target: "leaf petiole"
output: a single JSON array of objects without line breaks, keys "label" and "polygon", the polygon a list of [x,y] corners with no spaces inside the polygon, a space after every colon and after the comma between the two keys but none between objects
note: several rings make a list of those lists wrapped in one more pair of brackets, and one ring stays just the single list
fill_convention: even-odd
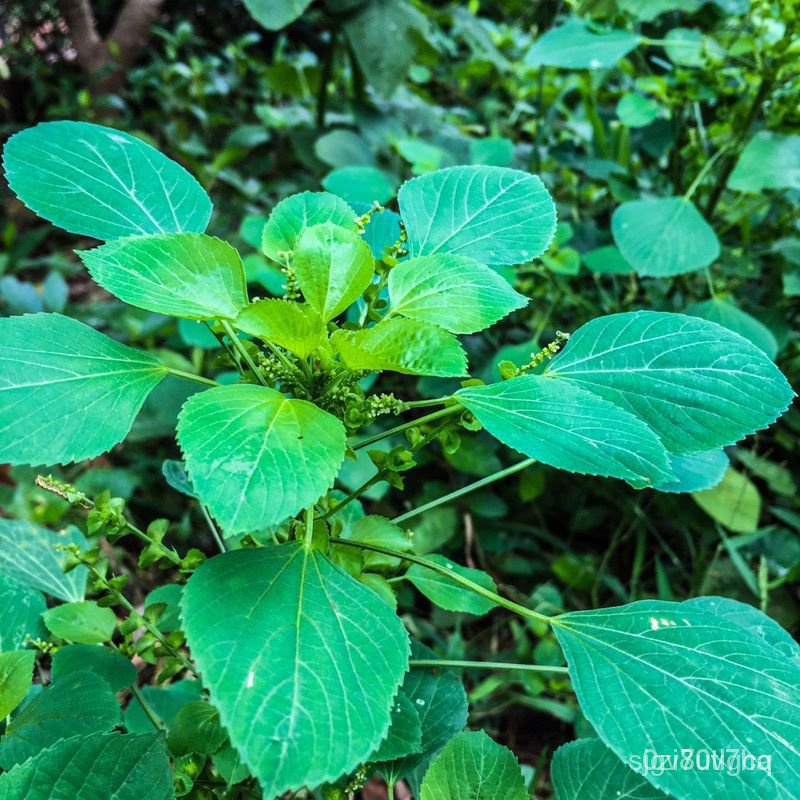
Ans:
[{"label": "leaf petiole", "polygon": [[413,668],[440,667],[450,668],[481,669],[515,670],[535,672],[569,674],[568,668],[563,666],[551,666],[505,662],[458,660],[436,659],[413,659],[409,661],[409,666]]}]

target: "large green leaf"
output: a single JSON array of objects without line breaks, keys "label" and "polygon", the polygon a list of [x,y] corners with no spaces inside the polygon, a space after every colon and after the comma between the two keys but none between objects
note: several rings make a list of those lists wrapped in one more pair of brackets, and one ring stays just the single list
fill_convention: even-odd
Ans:
[{"label": "large green leaf", "polygon": [[308,304],[318,312],[325,322],[337,316],[358,299],[371,282],[374,274],[374,264],[372,254],[366,242],[357,234],[331,223],[325,223],[304,229],[297,241],[292,266],[299,285]]},{"label": "large green leaf", "polygon": [[421,724],[415,705],[407,695],[399,692],[394,699],[391,714],[391,721],[388,733],[377,750],[370,755],[369,761],[374,762],[387,761],[422,752],[421,735]]},{"label": "large green leaf", "polygon": [[669,451],[679,454],[705,451],[728,445],[753,432],[770,425],[787,407],[794,395],[784,376],[762,351],[735,333],[712,322],[677,314],[643,311],[610,315],[593,320],[574,333],[561,353],[551,363],[545,375],[579,385],[640,417],[658,434]]},{"label": "large green leaf", "polygon": [[312,0],[243,0],[244,5],[256,21],[268,30],[280,30],[301,16],[307,7],[311,4]]},{"label": "large green leaf", "polygon": [[409,319],[395,318],[383,321],[371,328],[356,331],[338,330],[331,338],[331,343],[347,366],[355,370],[389,370],[405,374],[445,377],[460,377],[466,374],[467,362],[466,355],[459,342],[452,334],[433,324]]},{"label": "large green leaf", "polygon": [[496,743],[484,731],[461,733],[454,737],[433,760],[425,775],[419,800],[510,800],[529,800],[529,794],[519,765],[513,753],[507,748]]},{"label": "large green leaf", "polygon": [[399,191],[398,200],[408,237],[408,250],[411,257],[449,253],[463,255],[490,266],[512,265],[531,261],[547,249],[555,233],[556,213],[552,199],[539,178],[524,172],[507,168],[486,166],[460,166],[441,170],[414,179],[404,184]]},{"label": "large green leaf", "polygon": [[628,201],[619,206],[612,215],[612,233],[616,244],[625,259],[639,275],[660,277],[676,275],[707,267],[720,256],[720,243],[714,231],[691,202],[681,197],[662,198]]},{"label": "large green leaf", "polygon": [[114,633],[116,622],[116,617],[112,609],[98,605],[94,600],[83,600],[59,605],[47,610],[43,616],[44,622],[50,632],[56,636],[71,642],[90,644],[98,644],[110,640]]},{"label": "large green leaf", "polygon": [[78,672],[89,672],[100,677],[107,682],[114,692],[118,692],[128,687],[136,680],[137,670],[133,663],[118,650],[107,647],[85,644],[72,644],[58,648],[52,657],[51,668],[51,676],[54,683]]},{"label": "large green leaf", "polygon": [[536,41],[525,56],[525,63],[529,66],[554,66],[569,69],[602,69],[611,67],[639,45],[641,38],[635,33],[618,29],[605,30],[592,28],[584,21],[577,18],[571,18],[561,25],[548,31]]},{"label": "large green leaf", "polygon": [[148,394],[167,375],[167,369],[152,355],[128,347],[75,320],[56,314],[34,314],[0,320],[0,463],[45,464],[66,463],[96,456],[110,449],[125,437]]},{"label": "large green leaf", "polygon": [[759,132],[748,142],[728,180],[728,187],[734,190],[755,193],[768,189],[800,189],[800,134],[784,134],[765,130]]},{"label": "large green leaf", "polygon": [[320,316],[313,308],[304,304],[275,298],[260,300],[244,308],[235,321],[236,327],[246,333],[276,344],[304,358],[309,355],[326,341],[327,336],[325,326]]},{"label": "large green leaf", "polygon": [[291,399],[272,389],[251,385],[221,386],[193,395],[184,406],[179,417],[177,436],[193,486],[229,536],[241,532],[261,530],[281,522],[318,499],[332,485],[345,454],[345,429],[338,419],[307,401]]},{"label": "large green leaf", "polygon": [[[478,595],[437,572],[418,564],[413,564],[406,574],[406,578],[424,595],[436,605],[450,611],[482,615],[493,609],[495,605],[492,601]],[[496,593],[497,588],[491,577],[483,571],[462,566],[443,556],[434,554],[427,556],[428,560],[458,575],[482,586],[488,590]]]},{"label": "large green leaf", "polygon": [[[15,650],[25,643],[27,637],[42,639],[46,634],[40,617],[46,607],[45,598],[39,590],[12,578],[4,568],[5,564],[4,559],[0,555],[0,606],[3,610],[0,616],[0,653]],[[0,548],[5,544],[5,535],[0,527]]]},{"label": "large green leaf", "polygon": [[797,686],[800,682],[800,662],[788,660],[760,636],[724,618],[707,613],[688,603],[644,601],[606,610],[567,613],[555,619],[554,630],[566,656],[573,685],[584,714],[600,736],[623,762],[644,767],[645,751],[669,755],[687,750],[713,754],[735,752],[771,758],[771,771],[743,768],[738,775],[727,769],[650,770],[647,777],[652,784],[676,798],[724,797],[728,800],[762,800],[767,797],[792,799],[800,782],[800,753],[797,748],[800,720]]},{"label": "large green leaf", "polygon": [[3,162],[10,187],[24,203],[41,217],[72,233],[108,240],[132,235],[205,231],[212,209],[211,201],[198,182],[183,168],[140,139],[118,130],[84,122],[59,121],[43,123],[18,133],[7,142],[3,152]]},{"label": "large green leaf", "polygon": [[551,776],[556,800],[669,800],[668,796],[650,784],[647,780],[624,763],[600,739],[587,738],[567,743],[559,748],[554,754],[551,766]]},{"label": "large green leaf", "polygon": [[75,736],[57,742],[31,760],[17,766],[0,777],[0,800],[98,800],[103,797],[118,800],[170,800],[174,797],[172,772],[169,765],[163,736],[158,734],[124,736],[117,733],[98,733],[86,736]]},{"label": "large green leaf", "polygon": [[671,478],[667,453],[655,433],[637,417],[594,394],[578,387],[531,374],[488,386],[464,388],[454,395],[457,400],[475,415],[488,432],[507,445],[546,464],[574,472],[643,481],[648,484]]},{"label": "large green leaf", "polygon": [[764,351],[770,358],[774,359],[778,351],[778,344],[772,332],[764,324],[740,309],[730,301],[714,298],[690,305],[684,310],[685,314],[699,317],[714,322],[739,334]]},{"label": "large green leaf", "polygon": [[[0,575],[4,583],[9,579],[31,589],[38,590],[64,601],[81,601],[85,595],[87,568],[81,565],[65,575],[63,569],[67,556],[56,547],[74,544],[86,547],[86,539],[78,529],[71,526],[57,533],[24,521],[0,519]],[[35,608],[41,608],[39,599],[31,601]]]},{"label": "large green leaf", "polygon": [[36,653],[32,649],[0,653],[0,719],[4,719],[21,703],[32,683],[33,671]]},{"label": "large green leaf", "polygon": [[751,533],[757,530],[761,511],[761,498],[757,488],[745,475],[729,467],[721,480],[713,487],[692,493],[693,499],[710,517],[728,529],[738,533]]},{"label": "large green leaf", "polygon": [[462,334],[475,332],[488,327],[513,311],[522,308],[528,303],[528,299],[514,291],[507,281],[495,272],[470,258],[452,255],[436,255],[414,258],[401,263],[390,272],[388,282],[391,313],[436,324],[450,332]]},{"label": "large green leaf", "polygon": [[94,279],[104,288],[126,302],[149,311],[195,320],[233,319],[248,302],[244,269],[241,258],[234,248],[220,239],[203,234],[181,233],[121,239],[79,254]]},{"label": "large green leaf", "polygon": [[299,543],[230,552],[205,562],[189,580],[183,596],[183,618],[190,649],[234,746],[261,784],[265,798],[332,780],[356,767],[372,753],[388,732],[392,699],[408,664],[408,638],[399,619],[376,594],[338,569],[322,554]]}]

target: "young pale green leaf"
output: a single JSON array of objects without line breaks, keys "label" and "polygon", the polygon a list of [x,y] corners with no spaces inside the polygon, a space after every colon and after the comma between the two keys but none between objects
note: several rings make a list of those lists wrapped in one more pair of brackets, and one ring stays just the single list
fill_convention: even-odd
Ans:
[{"label": "young pale green leaf", "polygon": [[[487,613],[496,606],[493,602],[474,593],[442,575],[418,564],[413,564],[406,573],[407,579],[425,596],[435,604],[446,610],[481,615]],[[497,592],[497,588],[492,578],[483,571],[462,566],[441,555],[432,554],[425,558],[430,561],[478,584],[491,592]]]},{"label": "young pale green leaf", "polygon": [[551,778],[555,792],[555,800],[620,800],[624,798],[631,800],[671,800],[668,796],[650,784],[647,780],[624,763],[601,740],[594,738],[584,738],[563,745],[554,754],[551,766]]},{"label": "young pale green leaf", "polygon": [[389,273],[388,285],[390,300],[390,313],[435,324],[453,333],[464,334],[483,330],[512,312],[524,307],[528,302],[527,298],[513,290],[507,281],[494,271],[468,257],[442,254],[415,258],[402,262]]},{"label": "young pale green leaf", "polygon": [[682,274],[708,266],[718,258],[720,253],[720,243],[714,231],[691,202],[681,197],[662,198],[628,201],[619,206],[613,213],[611,226],[614,240],[625,259],[639,275],[662,277]]},{"label": "young pale green leaf", "polygon": [[728,468],[721,480],[714,487],[693,493],[693,499],[709,516],[729,530],[739,533],[751,533],[757,530],[761,511],[761,498],[757,488],[746,476],[732,468]]},{"label": "young pale green leaf", "polygon": [[675,480],[667,480],[654,484],[652,488],[662,492],[673,493],[689,493],[710,489],[720,483],[729,465],[729,460],[723,448],[699,453],[685,455],[669,454],[671,470],[675,476]]},{"label": "young pale green leaf", "polygon": [[422,752],[420,720],[413,701],[400,691],[394,699],[391,714],[391,721],[388,733],[376,751],[370,755],[368,762],[378,762],[401,758]]},{"label": "young pale green leaf", "polygon": [[227,735],[221,724],[219,711],[205,700],[196,700],[182,707],[176,715],[169,728],[168,743],[171,752],[178,756],[194,753],[205,755],[212,755],[220,749],[227,739]]},{"label": "young pale green leaf", "polygon": [[96,456],[110,449],[126,436],[146,397],[168,372],[154,356],[126,346],[73,319],[55,314],[34,314],[0,320],[0,462],[19,464],[64,464]]},{"label": "young pale green leaf", "polygon": [[232,743],[261,784],[265,798],[336,779],[362,763],[384,739],[389,727],[392,701],[408,663],[408,638],[398,617],[376,594],[332,565],[322,553],[298,543],[234,551],[207,561],[191,577],[184,592],[183,617],[188,643]]},{"label": "young pale green leaf", "polygon": [[766,353],[770,358],[774,359],[778,351],[778,344],[772,332],[764,324],[745,312],[729,301],[714,298],[690,305],[684,310],[685,314],[702,318],[714,322],[735,332],[747,339]]},{"label": "young pale green leaf", "polygon": [[423,779],[420,800],[512,800],[529,800],[529,794],[519,765],[513,753],[507,748],[496,743],[483,731],[461,733],[454,737],[433,760]]},{"label": "young pale green leaf", "polygon": [[548,465],[573,472],[642,481],[649,485],[671,477],[667,453],[656,435],[642,420],[598,396],[577,386],[570,386],[538,376],[525,375],[492,385],[462,389],[453,396],[474,415],[487,431],[505,444]]},{"label": "young pale green leaf", "polygon": [[116,623],[116,616],[111,608],[99,606],[95,601],[86,600],[59,605],[47,610],[43,616],[43,621],[52,634],[68,641],[87,644],[98,644],[108,641],[112,638]]},{"label": "young pale green leaf", "polygon": [[330,414],[305,401],[288,398],[273,389],[251,385],[220,386],[194,395],[185,403],[179,417],[177,435],[193,486],[222,526],[226,535],[261,530],[281,522],[316,500],[332,485],[345,454],[345,431],[342,423]]},{"label": "young pale green leaf", "polygon": [[297,241],[292,266],[298,283],[308,304],[318,312],[325,322],[337,316],[358,299],[371,282],[374,274],[374,261],[369,247],[359,235],[330,222],[304,229]]},{"label": "young pale green leaf", "polygon": [[[4,561],[0,555],[0,608],[4,609],[0,617],[0,653],[12,651],[21,647],[29,636],[31,639],[42,638],[46,635],[40,616],[46,609],[45,599],[40,591],[16,580],[8,575],[4,569]],[[0,528],[0,548],[5,544],[3,532]]]},{"label": "young pale green leaf", "polygon": [[388,370],[406,374],[445,377],[460,377],[466,375],[467,363],[466,354],[457,339],[451,334],[438,326],[417,320],[395,318],[382,321],[371,328],[356,331],[338,330],[331,338],[331,344],[347,366],[355,370]]},{"label": "young pale green leaf", "polygon": [[98,800],[101,796],[117,800],[170,800],[174,799],[173,776],[167,756],[164,738],[161,734],[137,735],[122,735],[118,733],[97,733],[86,736],[74,736],[58,741],[32,759],[0,776],[0,800],[65,800]]},{"label": "young pale green leaf", "polygon": [[128,687],[136,680],[137,672],[132,662],[117,650],[111,648],[87,644],[72,644],[60,648],[52,655],[51,676],[54,683],[78,672],[89,672],[105,680],[114,692],[118,692]]},{"label": "young pale green leaf", "polygon": [[[800,756],[796,744],[800,730],[800,705],[797,698],[800,661],[787,660],[759,635],[687,603],[642,601],[616,608],[565,614],[555,619],[554,630],[567,658],[570,676],[582,710],[599,735],[622,761],[642,771],[646,752],[664,754],[686,751],[714,754],[733,751],[762,759],[760,769],[742,769],[740,773],[724,768],[706,769],[651,770],[647,776],[651,784],[677,798],[723,797],[727,800],[757,800],[793,797],[800,780]],[[764,757],[771,757],[771,771],[764,770]]]},{"label": "young pale green leaf", "polygon": [[619,29],[595,30],[584,21],[577,18],[571,18],[561,25],[548,31],[537,40],[525,56],[525,63],[532,67],[553,66],[569,69],[603,69],[612,67],[640,44],[642,38],[635,33]]},{"label": "young pale green leaf", "polygon": [[203,234],[179,233],[119,239],[89,251],[78,252],[80,257],[95,281],[108,291],[130,304],[146,310],[182,318],[200,320],[220,319],[233,320],[248,301],[244,268],[238,252],[223,240]]},{"label": "young pale green leaf", "polygon": [[[70,526],[57,533],[21,520],[10,520],[0,519],[0,576],[4,586],[13,581],[31,589],[41,591],[55,598],[66,601],[80,601],[84,598],[88,571],[86,567],[80,566],[65,574],[66,554],[58,546],[64,547],[71,544],[86,546],[86,539],[77,528]],[[34,608],[42,608],[38,598],[32,601]]]},{"label": "young pale green leaf", "polygon": [[358,230],[355,221],[356,213],[347,203],[336,195],[325,192],[305,192],[287,197],[276,205],[269,217],[263,231],[262,242],[262,251],[272,260],[282,265],[286,262],[280,254],[293,251],[302,232],[307,228],[329,222],[337,226],[353,231]]},{"label": "young pale green leaf", "polygon": [[0,719],[4,719],[13,712],[25,697],[32,683],[34,663],[36,654],[34,650],[23,650],[0,653]]},{"label": "young pale green leaf", "polygon": [[212,208],[210,199],[198,182],[182,167],[140,139],[118,130],[84,122],[59,121],[43,123],[23,131],[8,139],[3,152],[3,164],[10,187],[22,202],[41,217],[72,233],[108,240],[134,235],[185,232],[203,233],[208,223]]},{"label": "young pale green leaf", "polygon": [[275,343],[304,359],[325,342],[327,337],[325,325],[317,312],[307,305],[275,298],[259,300],[243,309],[234,323],[237,328],[248,334]]},{"label": "young pale green leaf", "polygon": [[592,320],[573,334],[562,352],[551,363],[545,375],[580,385],[641,418],[657,433],[669,451],[679,454],[695,453],[730,445],[745,436],[769,425],[786,409],[794,394],[783,375],[762,351],[735,333],[712,322],[677,314],[641,311],[610,315]]},{"label": "young pale green leaf", "polygon": [[255,20],[266,29],[274,31],[280,30],[302,15],[313,0],[242,0],[245,6]]},{"label": "young pale green leaf", "polygon": [[739,157],[735,167],[728,180],[728,187],[736,191],[758,193],[766,189],[800,189],[800,134],[785,134],[764,130],[758,132],[749,142]]},{"label": "young pale green leaf", "polygon": [[539,178],[524,172],[507,168],[486,166],[460,166],[441,170],[408,181],[400,189],[398,199],[408,238],[408,250],[412,257],[448,253],[466,256],[489,266],[505,266],[528,262],[542,254],[550,244],[556,228],[556,212],[552,199]]}]

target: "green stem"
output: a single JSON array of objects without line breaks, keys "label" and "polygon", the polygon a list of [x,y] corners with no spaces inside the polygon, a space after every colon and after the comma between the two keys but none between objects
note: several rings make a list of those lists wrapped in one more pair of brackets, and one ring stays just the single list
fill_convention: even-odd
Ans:
[{"label": "green stem", "polygon": [[312,504],[306,509],[305,520],[305,532],[304,543],[306,548],[310,548],[313,540],[314,522],[314,504]]},{"label": "green stem", "polygon": [[227,547],[207,509],[203,503],[198,500],[198,503],[205,520],[214,539],[221,552],[224,553],[227,551]]},{"label": "green stem", "polygon": [[247,350],[237,336],[230,323],[225,320],[218,320],[234,347],[243,359],[260,383],[265,386],[269,385],[255,364]]},{"label": "green stem", "polygon": [[140,704],[145,714],[153,725],[158,731],[164,731],[166,726],[150,703],[146,699],[135,681],[130,687],[131,693]]},{"label": "green stem", "polygon": [[181,370],[167,367],[167,371],[173,376],[188,380],[205,385],[215,387],[220,385],[217,381],[198,375]]},{"label": "green stem", "polygon": [[357,450],[370,445],[376,442],[395,435],[411,428],[419,426],[443,417],[451,415],[455,413],[459,413],[463,410],[461,406],[450,406],[417,419],[397,426],[388,430],[368,437],[352,445],[352,450]]},{"label": "green stem", "polygon": [[449,395],[444,397],[427,400],[409,401],[402,402],[404,409],[423,408],[438,405],[442,405],[446,403],[451,399]]},{"label": "green stem", "polygon": [[434,659],[413,659],[409,661],[409,667],[430,667],[490,669],[516,670],[534,672],[557,673],[568,674],[568,668],[561,666],[548,666],[529,664],[522,664],[506,662],[478,661]]},{"label": "green stem", "polygon": [[395,795],[394,791],[395,783],[393,782],[387,781],[387,800],[395,800]]},{"label": "green stem", "polygon": [[709,159],[705,163],[683,196],[684,201],[689,201],[700,184],[703,179],[719,158],[723,155],[730,149],[730,145],[725,145],[719,150]]},{"label": "green stem", "polygon": [[450,570],[445,567],[415,555],[358,541],[331,537],[330,542],[337,544],[353,547],[379,553],[416,564],[429,569],[451,580],[466,589],[492,602],[525,618],[546,624],[552,624],[552,618],[509,600]]}]

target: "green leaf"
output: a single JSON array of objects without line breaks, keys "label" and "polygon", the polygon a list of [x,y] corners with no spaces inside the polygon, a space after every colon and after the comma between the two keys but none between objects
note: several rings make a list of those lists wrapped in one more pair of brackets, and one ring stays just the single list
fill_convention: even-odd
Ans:
[{"label": "green leaf", "polygon": [[668,796],[654,787],[644,778],[624,763],[601,740],[594,738],[586,738],[564,744],[555,752],[551,765],[551,778],[555,792],[555,800],[619,800],[624,797],[633,800],[670,800]]},{"label": "green leaf", "polygon": [[0,320],[0,462],[19,464],[64,464],[96,456],[110,449],[125,437],[146,397],[167,373],[167,369],[152,355],[128,347],[75,320],[56,314],[34,314]]},{"label": "green leaf", "polygon": [[308,304],[318,312],[325,322],[339,315],[358,299],[371,282],[374,274],[374,261],[368,245],[357,234],[330,223],[325,223],[305,229],[298,239],[292,265],[298,283]]},{"label": "green leaf", "polygon": [[9,186],[24,204],[39,216],[72,233],[107,240],[133,235],[184,232],[203,233],[208,223],[212,208],[211,201],[199,183],[182,167],[140,139],[118,130],[84,122],[59,121],[43,123],[23,131],[8,139],[3,152],[3,163]]},{"label": "green leaf", "polygon": [[[476,615],[482,615],[492,610],[496,606],[493,602],[472,592],[440,574],[415,563],[406,573],[406,578],[425,596],[435,604],[448,611],[469,613]],[[441,555],[432,554],[425,557],[430,561],[493,592],[497,593],[497,588],[492,578],[483,571],[462,566]]]},{"label": "green leaf", "polygon": [[36,652],[31,650],[0,653],[0,719],[4,719],[13,712],[25,697],[32,683]]},{"label": "green leaf", "polygon": [[800,189],[800,134],[785,134],[769,131],[759,131],[747,144],[728,180],[728,187],[733,190],[755,193],[768,189]]},{"label": "green leaf", "polygon": [[510,139],[503,137],[487,137],[479,139],[470,140],[470,162],[475,165],[485,165],[503,167],[509,166],[514,159],[514,142]]},{"label": "green leaf", "polygon": [[328,191],[341,198],[348,203],[362,203],[371,205],[376,201],[382,205],[395,196],[396,183],[390,180],[383,171],[375,167],[362,165],[343,167],[334,170],[324,177],[321,184]]},{"label": "green leaf", "polygon": [[311,306],[279,299],[262,299],[244,308],[235,321],[235,326],[248,334],[274,343],[305,359],[326,341],[327,335],[324,323],[318,313]]},{"label": "green leaf", "polygon": [[460,377],[466,374],[467,364],[466,355],[457,339],[451,334],[436,325],[416,320],[395,318],[383,321],[373,327],[357,331],[339,330],[331,337],[331,344],[347,366],[354,370],[388,370],[405,374],[445,377]]},{"label": "green leaf", "polygon": [[344,128],[336,128],[319,137],[314,144],[314,151],[317,157],[326,164],[332,167],[367,165],[373,165],[375,161],[370,144],[362,136],[351,130]]},{"label": "green leaf", "polygon": [[[355,520],[347,531],[343,531],[343,537],[348,539],[403,552],[410,552],[412,548],[411,534],[386,518],[376,515],[368,515]],[[396,569],[400,563],[399,559],[376,552],[362,550],[360,554],[363,569]],[[353,547],[341,546],[339,550],[350,551],[352,555]]]},{"label": "green leaf", "polygon": [[[202,685],[200,681],[183,679],[166,686],[145,685],[141,687],[141,692],[145,700],[169,729],[181,709],[188,704],[202,698]],[[137,698],[132,698],[124,713],[124,726],[131,733],[151,733],[155,727],[152,721],[147,715]]]},{"label": "green leaf", "polygon": [[273,389],[251,385],[220,386],[194,395],[184,405],[179,418],[177,434],[193,486],[229,536],[242,532],[261,530],[281,522],[316,500],[331,487],[345,454],[345,429],[339,420],[309,402],[287,398]]},{"label": "green leaf", "polygon": [[[58,545],[65,546],[75,544],[85,547],[86,539],[77,528],[70,526],[58,533],[20,520],[0,520],[0,576],[3,580],[10,579],[24,586],[41,591],[57,599],[68,601],[81,601],[85,595],[87,568],[81,565],[65,575],[63,568],[66,561],[65,553],[57,549]],[[40,605],[38,601],[34,601],[36,609]]]},{"label": "green leaf", "polygon": [[78,252],[80,257],[95,281],[108,291],[130,304],[149,311],[194,320],[233,319],[248,302],[244,268],[238,252],[223,240],[203,234],[181,233],[120,239],[89,251]]},{"label": "green leaf", "polygon": [[718,258],[720,253],[720,243],[714,231],[691,202],[681,197],[669,197],[625,202],[613,212],[611,226],[614,240],[625,259],[639,275],[663,277],[682,274],[708,266]]},{"label": "green leaf", "polygon": [[204,700],[197,700],[187,704],[180,709],[171,724],[167,740],[170,751],[175,755],[179,756],[191,753],[199,753],[203,755],[212,755],[218,751],[227,739],[227,735],[220,722],[220,714],[211,704]]},{"label": "green leaf", "polygon": [[762,323],[737,307],[731,302],[716,298],[690,305],[683,312],[688,315],[699,317],[714,322],[735,332],[747,339],[766,353],[770,358],[774,359],[778,351],[778,344],[772,332]]},{"label": "green leaf", "polygon": [[613,246],[604,246],[581,255],[581,259],[588,270],[594,273],[605,274],[629,274],[632,270],[631,265],[625,260],[617,247]]},{"label": "green leaf", "polygon": [[631,128],[640,128],[651,124],[657,117],[659,113],[659,105],[653,101],[636,92],[629,92],[622,96],[616,106],[616,114],[622,124]]},{"label": "green leaf", "polygon": [[411,165],[412,174],[419,175],[436,170],[441,167],[443,162],[447,156],[446,152],[441,148],[416,138],[402,138],[395,141],[394,145],[401,157]]},{"label": "green leaf", "polygon": [[45,689],[26,703],[11,720],[0,743],[0,768],[9,769],[65,738],[109,731],[120,722],[120,710],[116,697],[107,683],[94,675],[82,672],[67,677]]},{"label": "green leaf", "polygon": [[279,253],[293,251],[300,236],[306,228],[329,222],[352,231],[357,229],[354,210],[343,200],[336,195],[324,192],[304,192],[286,198],[277,204],[270,215],[263,231],[262,250],[272,260],[282,265],[286,263]]},{"label": "green leaf", "polygon": [[723,618],[697,609],[690,604],[659,601],[641,601],[617,608],[569,613],[556,618],[554,630],[566,656],[574,689],[583,712],[598,734],[623,762],[644,768],[645,751],[668,755],[688,750],[713,754],[734,750],[758,757],[771,756],[771,774],[762,769],[742,770],[738,775],[727,769],[650,770],[646,776],[652,785],[677,798],[723,797],[729,800],[792,797],[800,779],[800,755],[795,744],[800,722],[797,688],[800,677],[800,662],[787,660],[761,637]]},{"label": "green leaf", "polygon": [[728,467],[729,460],[724,450],[718,449],[699,453],[685,455],[669,454],[671,470],[676,479],[664,481],[654,484],[652,488],[662,492],[673,493],[685,493],[696,492],[713,487],[720,483]]},{"label": "green leaf", "polygon": [[156,623],[159,630],[166,633],[172,632],[181,629],[180,612],[180,605],[183,588],[180,584],[164,584],[151,591],[145,599],[144,604],[145,610],[155,605],[165,606]]},{"label": "green leaf", "polygon": [[454,737],[433,760],[425,775],[422,785],[421,800],[516,800],[529,800],[529,794],[519,765],[513,753],[507,748],[496,743],[484,731],[461,733]]},{"label": "green leaf", "polygon": [[730,467],[719,483],[713,487],[693,494],[694,501],[711,517],[729,530],[739,533],[751,533],[757,530],[761,511],[761,498],[755,485],[743,474]]},{"label": "green leaf", "polygon": [[64,800],[98,800],[100,796],[123,800],[170,800],[174,797],[172,772],[169,765],[163,736],[156,734],[137,736],[114,733],[100,733],[87,736],[77,736],[59,741],[36,757],[0,776],[0,800]]},{"label": "green leaf", "polygon": [[573,472],[643,481],[649,484],[671,477],[667,454],[655,433],[641,420],[614,404],[578,387],[532,375],[525,375],[492,385],[462,389],[453,396],[475,416],[488,432],[507,445],[546,464]]},{"label": "green leaf", "polygon": [[435,324],[453,333],[472,333],[487,328],[510,313],[523,307],[528,303],[528,299],[514,291],[505,279],[489,268],[467,257],[451,255],[437,255],[415,258],[402,262],[389,273],[388,285],[391,313]]},{"label": "green leaf", "polygon": [[404,184],[398,193],[398,201],[407,232],[409,253],[411,257],[447,253],[463,255],[489,266],[505,266],[531,261],[546,250],[554,235],[556,224],[555,208],[549,193],[538,177],[517,170],[487,166],[460,166],[437,171],[414,179]]},{"label": "green leaf", "polygon": [[116,624],[116,618],[112,609],[99,606],[95,601],[87,600],[59,605],[47,610],[43,616],[43,621],[52,634],[68,641],[87,644],[99,644],[112,639]]},{"label": "green leaf", "polygon": [[414,704],[408,696],[400,692],[394,699],[391,714],[391,723],[386,737],[375,752],[367,759],[371,762],[387,761],[400,758],[422,752],[420,719]]},{"label": "green leaf", "polygon": [[691,13],[697,10],[702,5],[702,0],[617,0],[617,4],[621,10],[630,13],[643,22],[649,22],[665,12],[679,10]]},{"label": "green leaf", "polygon": [[[0,616],[0,653],[16,650],[24,644],[27,637],[36,638],[43,638],[46,634],[40,618],[46,607],[45,599],[40,591],[10,577],[4,569],[4,559],[0,554],[0,606],[3,610]],[[0,547],[4,547],[7,542],[0,526]]]},{"label": "green leaf", "polygon": [[88,644],[72,644],[58,649],[52,656],[51,675],[54,683],[78,672],[90,672],[106,681],[114,692],[118,692],[130,686],[136,680],[137,672],[132,662],[118,651],[110,648]]},{"label": "green leaf", "polygon": [[525,56],[525,64],[532,67],[545,66],[553,66],[569,69],[602,69],[612,67],[640,44],[641,38],[635,33],[618,29],[596,30],[585,22],[577,18],[571,18],[561,25],[550,30],[538,39]]},{"label": "green leaf", "polygon": [[301,16],[307,7],[311,4],[312,0],[242,0],[245,6],[255,20],[266,29],[276,31],[283,28]]},{"label": "green leaf", "polygon": [[787,407],[794,395],[785,378],[763,352],[737,334],[711,322],[678,314],[641,311],[606,316],[591,321],[574,333],[563,350],[551,363],[546,374],[581,386],[638,416],[657,433],[669,451],[679,454],[705,451],[729,445],[749,434],[770,425]]},{"label": "green leaf", "polygon": [[223,723],[242,759],[259,779],[265,798],[335,779],[359,765],[373,752],[388,732],[392,700],[408,663],[408,638],[399,619],[376,594],[333,566],[323,554],[298,543],[229,552],[205,562],[191,577],[184,592],[183,617],[190,648]]},{"label": "green leaf", "polygon": [[704,65],[709,54],[714,52],[721,57],[725,55],[723,50],[709,37],[703,35],[699,30],[680,27],[670,29],[665,38],[664,48],[671,61],[675,64],[690,67],[700,67]]}]

